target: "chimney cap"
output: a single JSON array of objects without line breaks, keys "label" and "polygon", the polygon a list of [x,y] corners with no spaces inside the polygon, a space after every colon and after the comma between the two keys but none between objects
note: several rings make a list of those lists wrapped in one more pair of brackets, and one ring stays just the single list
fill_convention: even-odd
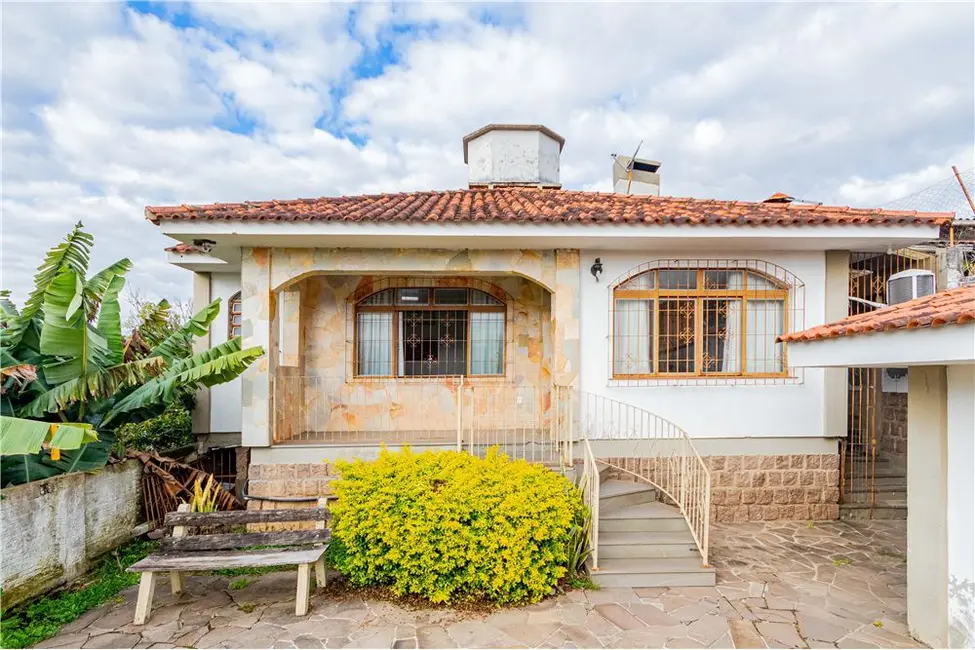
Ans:
[{"label": "chimney cap", "polygon": [[564,145],[565,139],[554,131],[543,125],[539,124],[513,124],[493,123],[484,126],[468,134],[463,137],[464,157],[464,162],[468,164],[468,143],[472,140],[477,138],[491,131],[497,130],[508,131],[538,131],[558,142],[560,153]]}]

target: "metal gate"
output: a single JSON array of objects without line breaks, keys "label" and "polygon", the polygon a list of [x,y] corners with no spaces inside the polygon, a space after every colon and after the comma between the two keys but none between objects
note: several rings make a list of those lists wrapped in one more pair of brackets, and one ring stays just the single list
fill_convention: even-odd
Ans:
[{"label": "metal gate", "polygon": [[[882,390],[882,374],[886,369],[855,367],[848,370],[849,401],[848,406],[848,437],[842,442],[841,457],[841,501],[848,503],[866,503],[872,505],[876,503],[876,478],[878,462],[878,448],[882,446],[882,437],[891,433],[880,426],[880,414],[885,407],[885,400],[892,399]],[[909,269],[924,269],[937,273],[937,256],[933,253],[908,248],[884,253],[852,253],[850,263],[849,315],[869,312],[887,304],[887,281],[891,275]]]}]

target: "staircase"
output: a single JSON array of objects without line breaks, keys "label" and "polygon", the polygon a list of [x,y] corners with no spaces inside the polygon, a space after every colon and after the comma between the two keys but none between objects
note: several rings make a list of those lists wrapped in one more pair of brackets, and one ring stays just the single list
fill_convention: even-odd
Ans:
[{"label": "staircase", "polygon": [[[843,496],[843,501],[840,505],[840,520],[858,520],[883,519],[890,520],[907,520],[907,483],[906,470],[892,465],[885,459],[877,458],[873,467],[872,482],[869,477],[846,477],[848,485]],[[875,492],[875,498],[871,504],[871,492]]]},{"label": "staircase", "polygon": [[701,557],[686,521],[678,509],[659,502],[657,490],[647,483],[606,479],[606,471],[600,471],[599,503],[598,570],[591,570],[592,580],[603,587],[713,586],[716,582],[713,568],[703,567]]}]

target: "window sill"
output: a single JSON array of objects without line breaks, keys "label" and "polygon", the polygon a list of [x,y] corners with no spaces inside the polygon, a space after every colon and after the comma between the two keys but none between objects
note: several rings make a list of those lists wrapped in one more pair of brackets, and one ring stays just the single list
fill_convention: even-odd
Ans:
[{"label": "window sill", "polygon": [[804,378],[800,369],[794,374],[755,376],[725,376],[703,377],[699,376],[687,377],[674,376],[642,377],[610,377],[607,383],[608,387],[647,387],[670,386],[711,386],[788,385],[803,384]]},{"label": "window sill", "polygon": [[514,383],[511,379],[505,376],[475,376],[444,375],[440,376],[410,377],[380,376],[364,376],[347,378],[345,383],[350,384],[417,384],[446,383],[455,384],[461,381],[466,385],[475,384],[505,384]]}]

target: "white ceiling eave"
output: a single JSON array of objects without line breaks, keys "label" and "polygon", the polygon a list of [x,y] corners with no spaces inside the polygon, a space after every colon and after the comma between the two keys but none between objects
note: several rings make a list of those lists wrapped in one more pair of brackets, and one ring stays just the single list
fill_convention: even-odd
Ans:
[{"label": "white ceiling eave", "polygon": [[462,248],[498,249],[511,248],[571,248],[617,250],[644,249],[657,243],[673,250],[688,250],[719,247],[730,249],[883,251],[935,240],[940,236],[938,225],[711,226],[707,225],[560,224],[436,224],[337,222],[272,222],[169,220],[159,224],[162,233],[189,244],[198,237],[213,240],[217,245],[211,255],[220,256],[221,249],[247,247]]}]

